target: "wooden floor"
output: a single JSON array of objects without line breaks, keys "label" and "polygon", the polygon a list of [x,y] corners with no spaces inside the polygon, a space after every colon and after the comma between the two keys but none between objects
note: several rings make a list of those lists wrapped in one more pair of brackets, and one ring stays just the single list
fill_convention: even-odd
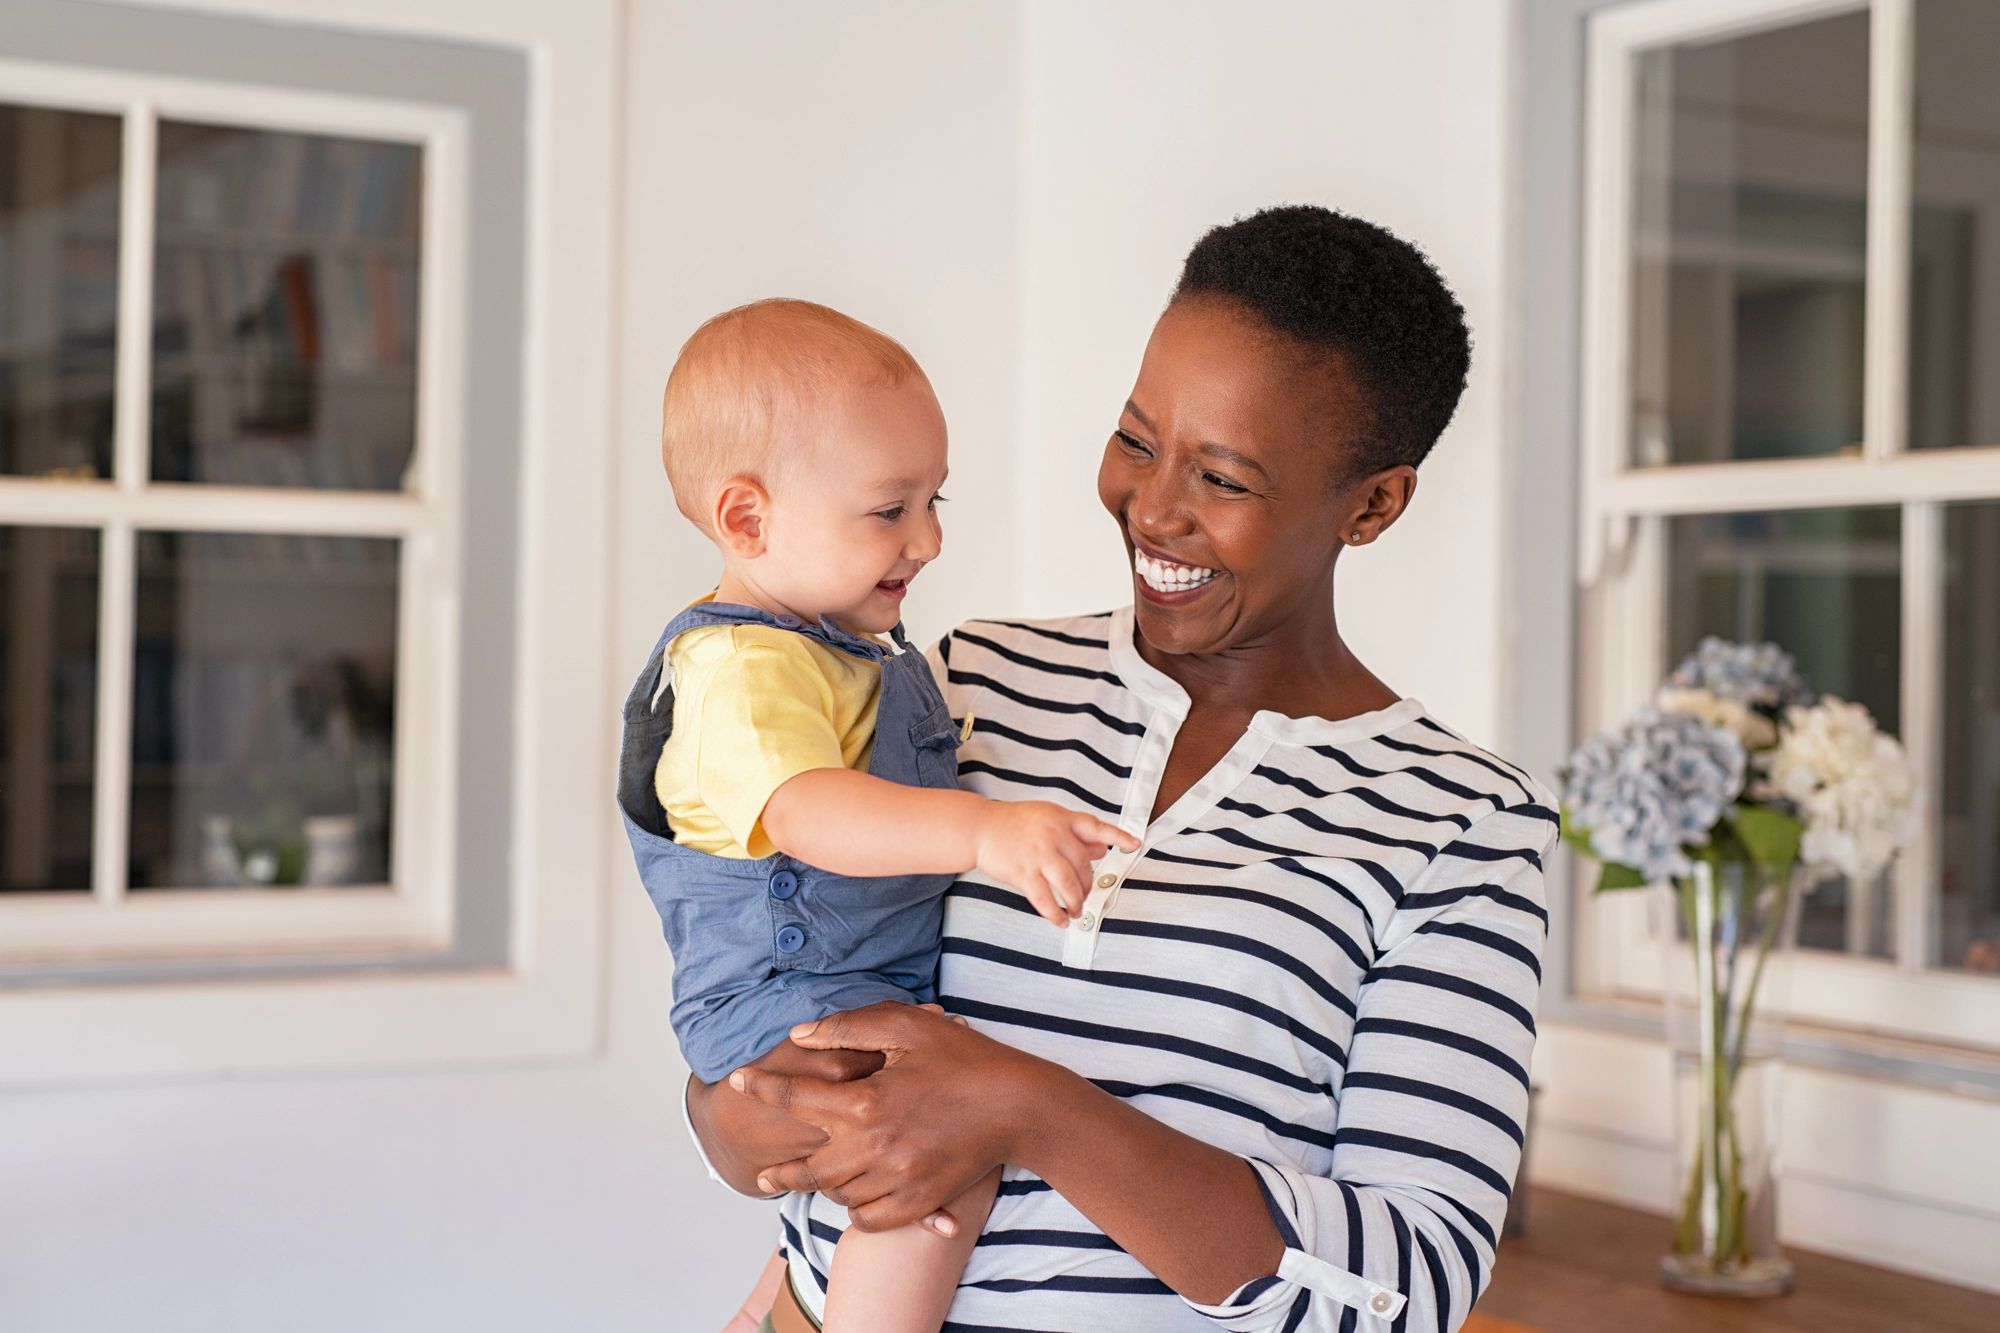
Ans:
[{"label": "wooden floor", "polygon": [[1502,1243],[1492,1284],[1478,1304],[1477,1314],[1524,1325],[1538,1333],[1993,1333],[2000,1328],[2000,1296],[1971,1291],[1801,1251],[1788,1252],[1797,1270],[1792,1294],[1749,1302],[1670,1293],[1656,1281],[1657,1262],[1669,1239],[1669,1223],[1663,1218],[1538,1188],[1530,1192],[1527,1234]]}]

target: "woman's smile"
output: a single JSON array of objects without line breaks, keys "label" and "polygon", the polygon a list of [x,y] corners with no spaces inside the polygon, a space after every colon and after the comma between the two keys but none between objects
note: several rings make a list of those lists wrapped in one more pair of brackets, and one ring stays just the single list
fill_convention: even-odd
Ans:
[{"label": "woman's smile", "polygon": [[1194,600],[1225,572],[1217,569],[1178,562],[1148,550],[1135,541],[1133,563],[1140,595],[1152,601],[1166,605],[1182,605]]}]

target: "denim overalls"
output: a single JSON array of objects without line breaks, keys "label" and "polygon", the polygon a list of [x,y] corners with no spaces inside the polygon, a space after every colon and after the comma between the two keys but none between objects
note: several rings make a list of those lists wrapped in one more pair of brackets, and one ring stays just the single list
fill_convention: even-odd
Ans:
[{"label": "denim overalls", "polygon": [[758,860],[718,857],[677,845],[655,790],[655,771],[674,721],[671,682],[664,679],[667,646],[681,633],[706,625],[762,624],[806,635],[845,653],[881,662],[882,680],[869,772],[903,785],[956,789],[958,736],[924,655],[911,649],[899,624],[893,632],[897,654],[822,619],[817,627],[745,606],[708,602],[685,609],[669,623],[626,701],[618,799],[643,884],[659,912],[675,963],[671,1022],[694,1074],[711,1084],[777,1046],[795,1024],[879,1001],[933,1002],[944,893],[955,877],[947,874],[860,878],[831,874],[780,853]]}]

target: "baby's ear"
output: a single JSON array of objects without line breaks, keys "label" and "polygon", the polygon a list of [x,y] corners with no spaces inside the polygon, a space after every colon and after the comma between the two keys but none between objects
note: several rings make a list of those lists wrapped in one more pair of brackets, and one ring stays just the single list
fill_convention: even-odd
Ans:
[{"label": "baby's ear", "polygon": [[740,559],[756,559],[766,548],[770,501],[769,493],[756,481],[746,478],[733,478],[719,487],[711,511],[711,528],[717,543],[727,555]]}]

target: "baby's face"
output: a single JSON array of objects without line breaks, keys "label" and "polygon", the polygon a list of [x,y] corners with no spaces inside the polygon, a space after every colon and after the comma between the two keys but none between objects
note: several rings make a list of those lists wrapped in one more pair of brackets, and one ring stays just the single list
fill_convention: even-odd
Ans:
[{"label": "baby's face", "polygon": [[942,535],[935,508],[947,469],[947,436],[943,414],[927,382],[914,377],[898,386],[874,385],[857,388],[829,407],[824,435],[773,495],[765,554],[756,561],[756,583],[766,593],[807,619],[826,615],[851,632],[885,633],[898,623],[909,581],[940,552]]}]

